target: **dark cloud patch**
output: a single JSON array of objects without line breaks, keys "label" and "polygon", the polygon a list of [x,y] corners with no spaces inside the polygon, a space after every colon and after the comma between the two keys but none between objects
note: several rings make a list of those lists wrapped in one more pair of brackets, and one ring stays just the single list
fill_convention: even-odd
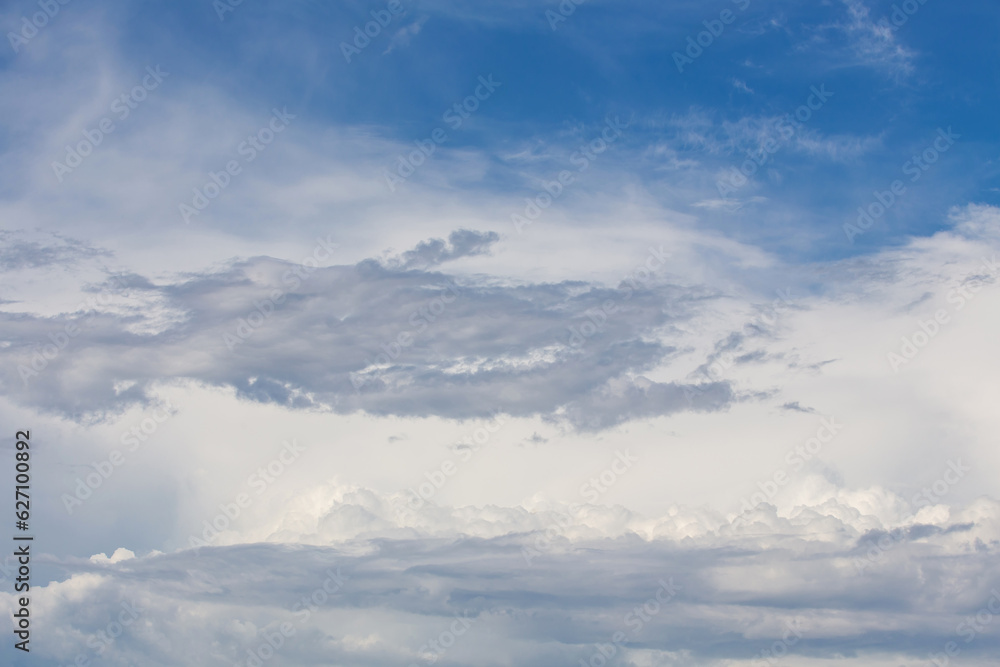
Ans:
[{"label": "dark cloud patch", "polygon": [[[917,662],[957,638],[956,629],[969,614],[985,605],[998,584],[993,554],[948,545],[947,531],[895,531],[898,544],[871,570],[857,573],[851,565],[856,530],[831,516],[817,515],[813,519],[754,526],[740,533],[725,523],[695,538],[644,540],[634,535],[558,543],[526,564],[523,554],[545,530],[509,534],[492,538],[452,537],[376,538],[332,546],[267,544],[208,547],[109,563],[69,560],[60,564],[68,573],[101,577],[88,583],[87,596],[61,594],[54,583],[36,595],[60,595],[60,603],[40,606],[39,623],[55,632],[58,640],[45,644],[45,657],[70,658],[89,635],[117,616],[122,600],[135,601],[154,633],[129,631],[113,653],[124,665],[209,664],[203,650],[211,645],[214,658],[231,663],[262,641],[260,633],[286,622],[295,623],[297,639],[276,653],[285,665],[331,663],[381,666],[415,662],[421,645],[445,631],[456,618],[470,619],[470,634],[443,657],[448,664],[579,664],[616,633],[625,633],[619,664],[725,664],[729,661],[751,661],[794,627],[798,640],[787,647],[789,663],[808,657],[859,665],[903,657]],[[991,656],[1000,646],[998,635],[989,628],[962,650],[967,660]],[[325,583],[329,591],[304,619],[299,610]],[[174,650],[163,657],[157,647],[167,641]],[[877,539],[883,533],[869,532],[862,537]]]},{"label": "dark cloud patch", "polygon": [[635,419],[666,415],[687,410],[711,412],[725,410],[736,398],[730,385],[725,382],[714,382],[697,385],[686,385],[675,383],[656,383],[640,376],[635,382],[609,382],[566,408],[566,417],[580,428],[590,430],[602,430]]},{"label": "dark cloud patch", "polygon": [[24,232],[0,230],[0,272],[39,268],[52,265],[70,266],[82,260],[113,256],[110,251],[95,248],[75,239],[57,234],[48,234],[44,241],[30,240]]},{"label": "dark cloud patch", "polygon": [[[96,286],[106,307],[49,318],[0,313],[9,346],[0,349],[0,378],[24,402],[79,419],[87,413],[112,413],[146,397],[153,383],[181,378],[234,389],[245,399],[291,407],[405,416],[437,415],[455,419],[481,418],[499,410],[511,415],[564,419],[581,429],[598,430],[627,421],[688,410],[723,410],[736,399],[724,380],[694,385],[648,382],[641,374],[681,354],[667,343],[671,330],[695,315],[706,297],[696,289],[665,285],[638,291],[628,287],[612,289],[577,282],[505,286],[413,268],[402,272],[368,260],[357,265],[312,269],[269,258],[253,258],[212,273],[185,275],[177,282],[157,285],[137,274],[117,276],[111,285]],[[447,256],[471,255],[490,245],[492,236],[455,232]],[[616,304],[611,313],[603,308],[610,300]],[[144,327],[145,319],[163,324]]]},{"label": "dark cloud patch", "polygon": [[432,239],[420,243],[415,248],[389,260],[386,264],[391,268],[401,270],[425,270],[459,258],[488,254],[490,248],[501,239],[496,232],[481,232],[461,229],[453,232],[449,235],[447,242],[441,239]]}]

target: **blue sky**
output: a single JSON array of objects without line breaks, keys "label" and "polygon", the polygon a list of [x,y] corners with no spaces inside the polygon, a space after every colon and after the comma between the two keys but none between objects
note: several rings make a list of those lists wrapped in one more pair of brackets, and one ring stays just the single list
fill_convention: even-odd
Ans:
[{"label": "blue sky", "polygon": [[[729,3],[736,18],[682,74],[673,59],[727,4],[584,3],[552,31],[545,6],[530,3],[503,8],[456,3],[410,6],[349,63],[341,56],[341,42],[351,42],[352,28],[371,20],[368,4],[329,5],[244,3],[218,21],[208,2],[186,4],[102,5],[119,32],[120,56],[132,62],[170,62],[178,77],[263,109],[278,99],[317,124],[360,126],[405,143],[441,125],[441,111],[466,95],[478,76],[490,72],[504,84],[502,94],[486,103],[467,126],[449,138],[449,148],[470,148],[494,156],[486,186],[497,190],[524,188],[527,175],[501,158],[511,145],[531,145],[599,122],[608,113],[637,117],[622,161],[656,142],[668,142],[683,155],[704,159],[705,145],[687,143],[669,120],[697,115],[712,123],[719,146],[711,157],[720,167],[741,158],[749,138],[738,134],[742,120],[783,116],[804,103],[811,85],[823,84],[835,93],[832,106],[811,118],[804,130],[816,144],[807,154],[781,154],[775,161],[773,179],[755,179],[753,195],[767,197],[796,217],[795,236],[811,236],[807,249],[788,238],[782,223],[780,237],[743,216],[707,216],[706,224],[777,251],[813,258],[841,257],[938,230],[956,192],[968,199],[995,204],[997,135],[989,110],[996,105],[995,13],[988,4],[964,3],[959,8],[926,2],[900,26],[878,33],[880,20],[894,21],[892,4],[826,3],[818,7],[785,3]],[[954,127],[964,140],[930,175],[917,192],[856,248],[845,247],[828,221],[849,218],[880,179],[890,179],[909,156],[921,151],[939,127]],[[671,196],[654,162],[635,165],[631,173],[669,205],[688,210],[694,202]],[[395,32],[408,27],[420,33],[397,38],[406,44],[385,53]]]},{"label": "blue sky", "polygon": [[[710,667],[928,664],[954,641],[964,665],[988,665],[997,650],[999,520],[995,340],[1000,212],[997,7],[989,2],[598,2],[407,0],[388,2],[99,2],[44,5],[17,0],[0,8],[0,417],[36,437],[32,655],[2,645],[5,663],[51,666],[83,658],[114,665],[293,665],[580,665]],[[15,608],[6,561],[0,561],[3,607]],[[114,642],[100,638],[124,618]]]},{"label": "blue sky", "polygon": [[[506,7],[458,3],[410,5],[347,64],[340,47],[376,8],[364,4],[242,3],[220,21],[210,2],[185,3],[103,3],[92,11],[110,26],[103,35],[106,47],[138,74],[147,62],[168,63],[179,87],[204,87],[261,113],[278,102],[296,110],[302,121],[320,126],[363,127],[381,137],[407,143],[440,126],[442,112],[470,92],[478,76],[492,72],[504,88],[448,139],[448,149],[470,149],[491,157],[485,177],[472,185],[498,192],[518,193],[544,174],[545,160],[517,164],[507,154],[532,147],[544,156],[554,138],[569,138],[613,113],[637,120],[614,159],[631,163],[628,174],[668,207],[699,214],[701,224],[794,258],[818,259],[848,256],[938,230],[955,197],[995,204],[997,135],[988,110],[996,106],[995,13],[988,4],[966,3],[956,8],[925,2],[901,27],[879,33],[879,21],[893,19],[892,4],[825,3],[818,7],[789,3],[718,3],[670,3],[658,8],[647,3],[584,3],[552,31],[544,4],[528,3]],[[778,152],[769,172],[756,179],[735,198],[767,197],[767,210],[725,212],[691,209],[718,189],[697,170],[684,170],[685,191],[677,192],[676,173],[664,178],[662,161],[639,158],[650,145],[664,144],[708,170],[739,164],[755,140],[747,123],[783,116],[805,102],[810,86],[823,84],[835,93],[830,106],[815,114],[802,129],[810,148]],[[953,127],[963,140],[885,220],[852,247],[837,228],[869,199],[874,186],[888,185],[907,158],[923,150],[939,127]],[[681,74],[672,57],[728,6],[736,19]],[[686,136],[678,123],[702,123],[707,135]],[[9,50],[2,55],[5,68],[15,67],[18,55]],[[204,131],[227,119],[209,116],[200,121]],[[401,45],[386,52],[394,37]]]}]

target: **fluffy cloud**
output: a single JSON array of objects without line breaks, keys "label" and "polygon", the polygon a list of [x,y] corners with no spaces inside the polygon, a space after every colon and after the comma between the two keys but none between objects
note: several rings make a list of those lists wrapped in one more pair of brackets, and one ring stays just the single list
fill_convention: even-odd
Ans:
[{"label": "fluffy cloud", "polygon": [[[43,665],[591,665],[595,667],[881,666],[952,662],[991,665],[998,648],[1000,513],[996,492],[998,269],[1000,210],[993,206],[995,146],[981,136],[995,92],[980,85],[994,48],[984,1],[959,13],[930,3],[899,31],[860,0],[833,3],[734,2],[734,23],[702,3],[429,0],[374,30],[385,4],[243,3],[221,17],[208,4],[68,3],[22,48],[0,55],[0,216],[18,227],[0,232],[0,421],[32,430],[33,639],[29,661],[5,642],[0,663]],[[961,139],[855,240],[844,231],[947,117]],[[445,136],[400,188],[385,188],[385,170],[433,136]],[[18,0],[0,15],[7,30],[20,31],[40,5]],[[115,101],[136,91],[150,67],[165,74],[124,117]],[[792,132],[778,124],[818,90],[834,93],[829,102],[803,108]],[[673,50],[700,51],[689,72],[669,68]],[[483,75],[503,83],[488,101],[470,96]],[[347,63],[339,43],[356,38],[372,43]],[[629,125],[609,146],[602,125],[617,116]],[[749,180],[727,194],[719,190],[748,161]],[[281,133],[263,134],[275,108],[288,110]],[[442,114],[458,103],[470,113],[456,129]],[[239,147],[273,136],[250,160]],[[10,555],[0,562],[0,581],[15,576]],[[941,46],[941,33],[970,35]]]},{"label": "fluffy cloud", "polygon": [[988,605],[1000,581],[991,567],[1000,546],[1000,504],[986,498],[960,510],[943,506],[885,523],[862,507],[888,513],[905,502],[874,490],[856,492],[854,505],[833,499],[783,517],[764,504],[741,527],[712,512],[679,507],[662,517],[644,518],[620,507],[568,506],[537,511],[520,508],[444,508],[406,519],[392,510],[394,502],[362,489],[329,488],[327,508],[314,516],[319,532],[297,538],[283,531],[280,542],[207,547],[194,551],[60,563],[71,575],[38,591],[35,622],[54,629],[41,654],[63,664],[81,653],[93,658],[120,617],[129,621],[104,658],[109,665],[212,664],[245,660],[289,624],[292,631],[275,651],[277,661],[305,664],[320,660],[373,665],[419,663],[435,657],[447,664],[547,664],[587,660],[620,633],[615,650],[622,665],[749,665],[786,639],[803,660],[857,665],[920,659],[956,640],[967,664],[984,664],[1000,643],[993,621],[965,618]]}]

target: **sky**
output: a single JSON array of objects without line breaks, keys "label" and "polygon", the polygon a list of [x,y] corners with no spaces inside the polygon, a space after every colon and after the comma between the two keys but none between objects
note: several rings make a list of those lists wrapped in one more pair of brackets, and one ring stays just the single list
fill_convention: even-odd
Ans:
[{"label": "sky", "polygon": [[[993,666],[1000,644],[1000,517],[996,332],[1000,319],[999,8],[986,0],[825,1],[319,0],[9,0],[0,7],[0,406],[5,503],[13,504],[18,431],[30,432],[30,652],[5,628],[2,663],[48,667],[202,665],[721,667]],[[15,627],[17,544],[0,556],[0,603]]]}]

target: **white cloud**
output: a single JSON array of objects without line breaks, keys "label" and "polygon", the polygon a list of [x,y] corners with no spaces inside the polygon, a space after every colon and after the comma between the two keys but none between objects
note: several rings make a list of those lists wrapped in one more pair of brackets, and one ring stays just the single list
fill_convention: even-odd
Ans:
[{"label": "white cloud", "polygon": [[[3,233],[0,368],[3,423],[29,424],[46,442],[37,452],[39,512],[49,525],[44,565],[58,574],[32,587],[42,665],[92,658],[118,619],[131,618],[101,660],[120,665],[233,664],[294,622],[271,664],[409,665],[436,656],[429,643],[464,618],[473,626],[438,661],[442,664],[579,665],[621,630],[631,642],[615,649],[622,665],[751,665],[793,624],[803,635],[789,664],[899,666],[962,640],[961,623],[989,601],[1000,538],[995,381],[997,209],[983,204],[953,208],[947,230],[851,259],[793,262],[755,244],[751,234],[714,232],[703,219],[718,213],[779,239],[798,210],[752,184],[738,201],[718,199],[713,180],[732,160],[778,136],[768,113],[727,120],[700,108],[674,117],[634,119],[635,134],[600,156],[565,194],[520,235],[509,222],[594,134],[595,125],[573,120],[553,136],[530,136],[493,150],[443,147],[394,195],[386,189],[382,171],[413,144],[374,126],[324,125],[304,113],[189,226],[176,210],[269,116],[211,88],[171,79],[60,185],[50,166],[136,77],[108,47],[94,47],[100,21],[83,11],[69,34],[55,25],[0,77],[0,102],[11,138],[0,172],[11,188],[0,213],[24,229]],[[915,57],[859,3],[847,0],[853,60],[903,76]],[[786,147],[797,156],[849,163],[881,147],[882,136],[824,134],[806,127]],[[988,664],[998,647],[995,623],[962,649],[964,665]],[[681,592],[635,631],[636,613],[672,577]],[[341,569],[348,579],[302,620],[295,607]],[[512,24],[501,9],[467,5],[458,14],[485,25]],[[403,47],[423,26],[422,18],[397,32],[386,51]],[[53,70],[46,40],[64,44],[68,65]],[[817,441],[824,419],[843,425],[830,441]],[[421,510],[404,509],[416,489],[429,496]],[[237,329],[256,312],[261,322],[245,339]],[[281,458],[291,442],[304,447],[291,461]],[[211,545],[188,551],[192,535]],[[35,357],[38,375],[21,379]]]}]

